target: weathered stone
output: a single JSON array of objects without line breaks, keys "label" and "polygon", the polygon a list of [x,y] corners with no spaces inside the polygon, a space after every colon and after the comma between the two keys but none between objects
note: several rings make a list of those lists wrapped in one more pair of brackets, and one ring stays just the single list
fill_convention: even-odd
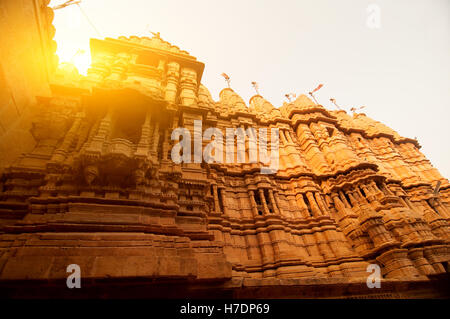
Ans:
[{"label": "weathered stone", "polygon": [[[421,153],[416,140],[402,137],[393,130],[363,114],[348,115],[345,111],[330,111],[301,94],[297,100],[277,108],[258,94],[251,98],[249,107],[231,88],[224,89],[216,103],[201,82],[204,65],[194,57],[156,36],[152,38],[126,37],[91,41],[93,63],[86,78],[64,67],[52,75],[51,94],[45,95],[36,90],[36,115],[28,132],[35,138],[35,147],[16,157],[2,173],[0,193],[0,282],[57,281],[67,277],[66,269],[69,264],[79,264],[84,279],[94,286],[96,282],[163,282],[169,280],[184,287],[182,291],[230,291],[237,297],[321,297],[327,296],[370,295],[366,283],[368,265],[376,262],[381,268],[387,298],[406,296],[409,283],[431,284],[431,278],[447,273],[450,256],[450,185]],[[188,129],[193,137],[201,136],[206,128],[278,128],[279,132],[279,146],[279,168],[272,174],[261,174],[262,162],[249,163],[252,146],[248,142],[243,163],[175,163],[169,154],[175,143],[169,136],[179,126]],[[20,143],[21,135],[2,134],[0,144]],[[16,121],[8,105],[2,110],[7,121]],[[202,120],[202,132],[194,131],[194,122]],[[434,191],[440,181],[440,191]]]}]

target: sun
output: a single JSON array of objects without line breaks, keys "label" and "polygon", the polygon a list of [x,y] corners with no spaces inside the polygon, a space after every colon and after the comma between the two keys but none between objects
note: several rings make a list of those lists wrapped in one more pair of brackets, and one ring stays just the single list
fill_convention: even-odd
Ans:
[{"label": "sun", "polygon": [[57,43],[57,53],[60,63],[68,63],[74,65],[80,74],[87,75],[87,71],[90,66],[91,62],[89,43],[89,39],[96,36],[93,33],[92,27],[86,22],[86,18],[82,15],[80,6],[74,5],[70,5],[58,8],[64,1],[60,0],[58,1],[52,0],[51,4],[55,9],[54,19],[52,23],[56,29],[54,39]]},{"label": "sun", "polygon": [[90,54],[89,49],[84,48],[80,48],[66,47],[62,46],[57,49],[57,54],[59,58],[59,64],[64,62],[72,64],[76,67],[79,73],[83,75],[87,75],[87,71],[91,64],[91,58]]}]

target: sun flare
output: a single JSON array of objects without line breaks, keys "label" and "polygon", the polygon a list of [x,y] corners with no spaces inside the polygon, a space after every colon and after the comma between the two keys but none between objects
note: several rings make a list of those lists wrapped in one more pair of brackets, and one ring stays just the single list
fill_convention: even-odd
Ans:
[{"label": "sun flare", "polygon": [[91,62],[91,58],[89,50],[82,48],[64,47],[64,44],[57,44],[62,46],[57,50],[57,54],[59,58],[59,63],[65,63],[63,62],[69,63],[74,65],[80,74],[87,75],[87,70],[89,69]]}]

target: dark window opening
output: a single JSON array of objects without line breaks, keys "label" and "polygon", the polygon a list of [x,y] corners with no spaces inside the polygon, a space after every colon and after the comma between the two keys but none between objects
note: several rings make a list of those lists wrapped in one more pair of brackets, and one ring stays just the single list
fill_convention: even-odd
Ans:
[{"label": "dark window opening", "polygon": [[363,196],[366,197],[367,197],[367,196],[363,188],[361,187],[360,186],[360,190]]},{"label": "dark window opening", "polygon": [[270,201],[269,200],[269,193],[268,189],[264,189],[264,195],[266,203],[267,205]]},{"label": "dark window opening", "polygon": [[344,196],[348,203],[351,207],[353,206],[349,196],[346,192],[341,192],[345,195]]},{"label": "dark window opening", "polygon": [[255,197],[255,201],[257,205],[261,205],[261,198],[259,192],[255,192],[254,197]]},{"label": "dark window opening", "polygon": [[136,144],[139,142],[141,135],[141,128],[145,118],[146,111],[143,106],[137,106],[133,108],[121,107],[123,108],[118,108],[113,124],[111,139],[115,139],[118,138],[127,140],[132,143]]},{"label": "dark window opening", "polygon": [[333,136],[334,132],[334,129],[329,127],[326,128],[328,133],[330,137]]},{"label": "dark window opening", "polygon": [[223,213],[224,211],[223,198],[222,194],[222,190],[220,189],[218,190],[219,200],[219,207],[221,212]]},{"label": "dark window opening", "polygon": [[311,212],[311,206],[309,201],[307,197],[307,196],[304,195],[306,194],[302,194],[304,201],[307,207],[309,212]]},{"label": "dark window opening", "polygon": [[383,191],[382,183],[378,181],[375,182],[377,188],[381,191]]}]

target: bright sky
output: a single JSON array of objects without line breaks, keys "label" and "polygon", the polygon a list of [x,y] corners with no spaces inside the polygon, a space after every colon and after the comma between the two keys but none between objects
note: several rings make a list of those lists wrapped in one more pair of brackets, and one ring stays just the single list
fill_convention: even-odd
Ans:
[{"label": "bright sky", "polygon": [[[247,102],[254,93],[251,82],[259,82],[260,93],[276,107],[282,105],[286,93],[307,93],[321,83],[325,85],[316,95],[319,103],[330,109],[336,109],[329,100],[332,96],[347,111],[352,107],[366,106],[364,112],[369,116],[388,125],[404,136],[418,139],[424,153],[446,178],[450,178],[450,0],[292,0],[226,0],[166,0],[162,1],[144,0],[82,0],[81,7],[101,35],[95,31],[76,4],[56,11],[54,21],[60,61],[73,61],[83,73],[89,58],[89,38],[116,37],[123,35],[152,36],[149,31],[160,32],[162,38],[187,51],[206,64],[202,82],[217,100],[219,91],[227,85],[219,74],[226,72],[231,78],[231,86]],[[377,25],[376,11],[371,4],[375,4],[379,10],[379,28],[372,28]],[[52,0],[51,5],[61,4],[63,0]]]}]

